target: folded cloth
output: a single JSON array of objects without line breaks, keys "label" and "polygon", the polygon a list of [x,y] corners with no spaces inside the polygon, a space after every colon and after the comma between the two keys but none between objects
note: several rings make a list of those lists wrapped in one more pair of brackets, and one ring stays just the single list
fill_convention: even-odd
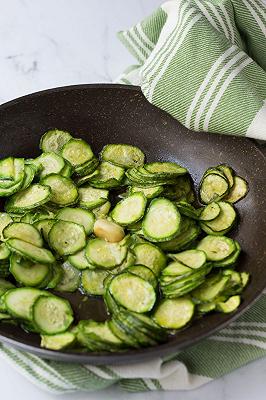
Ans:
[{"label": "folded cloth", "polygon": [[266,355],[266,290],[260,300],[235,322],[209,338],[183,351],[166,358],[158,358],[142,363],[123,365],[108,365],[96,366],[75,364],[44,360],[34,355],[17,350],[4,344],[0,344],[0,356],[13,365],[16,369],[33,383],[44,390],[58,394],[62,394],[77,391],[93,391],[106,388],[117,383],[123,390],[132,392],[162,390],[186,390],[193,389],[202,385],[250,362]]},{"label": "folded cloth", "polygon": [[128,68],[119,78],[119,82],[139,85],[148,101],[169,113],[189,129],[196,131],[206,131],[218,133],[247,136],[266,141],[266,4],[261,0],[174,0],[165,3],[150,16],[130,29],[119,33],[119,37],[140,64]]},{"label": "folded cloth", "polygon": [[[123,32],[119,35],[142,65],[131,67],[120,77],[120,81],[127,84],[140,83],[144,93],[150,101],[169,112],[190,128],[202,130],[207,122],[207,129],[216,132],[247,135],[266,140],[266,130],[261,127],[260,123],[266,122],[266,109],[263,102],[266,97],[266,80],[265,76],[266,60],[265,25],[265,8],[260,0],[206,1],[178,0],[167,3],[150,17],[127,32]],[[40,388],[58,394],[79,391],[93,391],[103,389],[115,384],[124,390],[133,392],[157,390],[187,390],[196,388],[237,368],[266,355],[266,290],[260,300],[235,322],[209,338],[183,351],[166,358],[158,358],[136,364],[91,366],[44,360],[34,355],[0,344],[0,356],[15,367],[23,375]],[[249,53],[253,60],[245,53]]]}]

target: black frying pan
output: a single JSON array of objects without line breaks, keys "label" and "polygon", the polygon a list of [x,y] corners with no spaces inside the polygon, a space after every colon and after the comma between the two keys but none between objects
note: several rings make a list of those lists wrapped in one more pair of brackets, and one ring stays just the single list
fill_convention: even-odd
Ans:
[{"label": "black frying pan", "polygon": [[[94,151],[98,152],[107,143],[128,143],[137,145],[145,152],[149,161],[160,160],[175,161],[188,168],[197,185],[202,174],[208,167],[227,162],[241,176],[249,182],[250,191],[248,196],[236,206],[241,219],[240,227],[232,234],[241,244],[243,250],[238,269],[249,271],[252,277],[251,282],[243,294],[243,301],[236,313],[228,315],[214,314],[196,321],[188,328],[176,334],[167,343],[154,347],[121,353],[55,352],[39,348],[39,335],[29,334],[18,327],[6,324],[0,324],[0,339],[23,350],[32,352],[46,358],[67,361],[97,364],[110,363],[128,363],[148,359],[155,356],[164,356],[194,343],[228,324],[250,306],[258,297],[266,286],[266,219],[265,202],[266,196],[265,157],[252,141],[246,138],[194,132],[189,131],[171,117],[146,101],[139,88],[119,85],[82,85],[48,90],[23,97],[0,106],[0,158],[10,155],[16,156],[33,157],[38,155],[38,145],[41,134],[51,127],[68,130],[78,137],[82,137],[90,143]],[[100,321],[106,318],[105,309],[100,299],[92,298],[82,303],[80,294],[65,294],[72,304],[77,319],[94,318]]]}]

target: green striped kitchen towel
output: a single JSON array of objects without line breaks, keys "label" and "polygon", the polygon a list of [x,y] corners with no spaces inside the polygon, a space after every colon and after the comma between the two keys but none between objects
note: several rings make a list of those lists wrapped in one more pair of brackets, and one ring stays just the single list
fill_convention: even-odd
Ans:
[{"label": "green striped kitchen towel", "polygon": [[[177,0],[166,3],[150,17],[129,30],[118,35],[138,60],[139,65],[130,67],[120,78],[120,82],[131,84],[140,84],[147,99],[157,106],[167,111],[191,129],[251,136],[260,139],[266,139],[266,6],[259,0]],[[0,356],[10,363],[36,385],[48,391],[59,394],[76,391],[91,391],[98,390],[117,384],[124,390],[133,392],[155,390],[180,390],[196,388],[249,362],[266,355],[266,290],[258,302],[234,323],[204,341],[166,359],[159,358],[146,362],[121,366],[117,365],[105,365],[99,366],[70,364],[52,361],[45,361],[33,355],[0,344]]]},{"label": "green striped kitchen towel", "polygon": [[128,30],[119,33],[119,37],[140,64],[128,68],[119,78],[119,82],[139,85],[148,101],[169,113],[188,128],[193,130],[238,135],[244,135],[258,139],[266,140],[266,4],[261,0],[174,0],[165,3],[148,18]]}]

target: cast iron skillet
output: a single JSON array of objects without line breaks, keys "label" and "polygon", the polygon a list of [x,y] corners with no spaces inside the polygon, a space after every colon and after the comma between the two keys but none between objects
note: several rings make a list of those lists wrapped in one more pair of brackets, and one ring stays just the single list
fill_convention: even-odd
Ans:
[{"label": "cast iron skillet", "polygon": [[[8,155],[29,157],[38,156],[38,145],[41,134],[51,127],[68,130],[78,137],[84,138],[91,144],[94,151],[98,152],[107,143],[130,143],[138,146],[146,153],[148,161],[162,160],[175,161],[188,168],[195,182],[198,183],[202,174],[208,167],[223,163],[227,163],[249,182],[250,191],[247,197],[236,206],[241,220],[240,227],[231,235],[240,241],[243,252],[238,269],[249,271],[252,277],[251,282],[243,294],[243,301],[236,313],[227,315],[213,314],[196,321],[188,328],[176,334],[167,343],[154,347],[138,350],[132,350],[122,353],[81,353],[66,351],[60,352],[48,351],[39,347],[39,336],[32,334],[28,334],[18,327],[6,324],[0,324],[0,340],[21,349],[49,359],[96,364],[131,363],[157,356],[165,356],[196,342],[228,324],[250,306],[262,292],[266,285],[266,255],[265,251],[266,235],[265,204],[266,193],[265,176],[265,159],[262,153],[250,139],[212,134],[190,132],[170,116],[147,102],[138,87],[100,84],[72,86],[48,90],[22,97],[0,106],[0,158]],[[83,303],[79,294],[66,294],[72,305],[77,319],[94,318],[100,321],[106,318],[105,309],[100,299],[92,298]]]}]

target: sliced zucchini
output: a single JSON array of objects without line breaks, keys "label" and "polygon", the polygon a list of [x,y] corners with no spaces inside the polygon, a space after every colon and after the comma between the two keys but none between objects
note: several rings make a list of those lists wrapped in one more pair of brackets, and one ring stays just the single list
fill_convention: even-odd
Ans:
[{"label": "sliced zucchini", "polygon": [[89,269],[93,269],[96,267],[89,263],[89,262],[87,258],[86,259],[85,248],[74,254],[69,256],[68,259],[69,263],[79,270]]},{"label": "sliced zucchini", "polygon": [[84,248],[86,244],[86,234],[83,226],[72,222],[59,220],[53,225],[49,233],[49,243],[52,248],[61,256],[74,254]]},{"label": "sliced zucchini", "polygon": [[119,265],[123,262],[126,257],[127,253],[127,247],[119,242],[120,243],[114,243],[106,242],[105,240],[96,238],[98,239],[93,239],[89,241],[86,247],[86,256],[89,262],[94,265],[101,268],[106,269],[111,269]]},{"label": "sliced zucchini", "polygon": [[14,163],[14,157],[6,157],[8,158],[1,159],[0,162],[0,180],[9,181],[14,181],[15,170]]},{"label": "sliced zucchini", "polygon": [[4,261],[4,263],[9,259],[10,253],[9,249],[8,248],[5,243],[0,243],[0,263],[1,265]]},{"label": "sliced zucchini", "polygon": [[154,288],[155,290],[156,288],[158,283],[155,275],[151,269],[145,266],[141,265],[134,265],[129,267],[123,272],[127,272],[140,277],[151,284]]},{"label": "sliced zucchini", "polygon": [[203,176],[200,186],[200,198],[202,203],[207,204],[211,203],[211,202],[220,200],[227,195],[230,187],[228,182],[225,176],[218,175],[217,173],[207,173],[209,174]]},{"label": "sliced zucchini", "polygon": [[197,210],[189,203],[185,201],[181,201],[175,203],[181,215],[183,215],[193,219],[198,220],[199,215],[198,210]]},{"label": "sliced zucchini", "polygon": [[150,311],[153,307],[156,300],[156,295],[153,286],[148,282],[138,276],[128,273],[122,273],[115,276],[110,283],[109,288],[111,294],[117,302],[127,309],[141,313]]},{"label": "sliced zucchini", "polygon": [[80,177],[77,181],[77,185],[79,186],[85,183],[85,181],[88,181],[97,175],[99,175],[99,170],[98,172],[97,168],[99,164],[99,160],[95,157],[92,158],[92,159],[85,163],[79,166],[75,167],[75,173]]},{"label": "sliced zucchini", "polygon": [[42,247],[43,245],[43,240],[37,228],[30,224],[21,222],[16,222],[8,225],[3,231],[3,236],[5,240],[7,240],[13,238],[20,239],[24,241],[32,244],[38,247]]},{"label": "sliced zucchini", "polygon": [[206,262],[206,256],[204,249],[199,248],[197,249],[188,250],[175,254],[171,254],[170,257],[177,261],[178,261],[187,266],[193,269],[197,269],[203,267]]},{"label": "sliced zucchini", "polygon": [[108,214],[111,208],[111,204],[110,201],[106,201],[105,203],[98,207],[92,209],[93,214],[95,215],[96,219],[100,219],[106,217]]},{"label": "sliced zucchini", "polygon": [[61,153],[62,157],[66,160],[75,168],[93,159],[94,155],[91,149],[91,148],[84,140],[80,139],[70,139],[62,148]]},{"label": "sliced zucchini", "polygon": [[235,247],[235,249],[229,256],[224,259],[223,260],[214,262],[213,265],[215,267],[219,267],[219,268],[223,267],[227,267],[232,266],[236,263],[241,252],[241,248],[238,242],[234,241]]},{"label": "sliced zucchini", "polygon": [[205,237],[198,243],[197,249],[201,250],[206,253],[207,259],[207,260],[212,261],[219,261],[223,260],[232,254],[235,250],[236,249],[235,244],[233,239],[228,238],[224,236],[215,236],[209,235]]},{"label": "sliced zucchini", "polygon": [[21,187],[20,190],[23,190],[29,187],[34,179],[35,175],[35,169],[30,165],[25,165],[24,173],[25,171],[23,182]]},{"label": "sliced zucchini", "polygon": [[180,251],[190,247],[201,232],[199,226],[195,224],[197,223],[191,223],[186,230],[179,234],[173,239],[165,242],[161,242],[157,244],[162,250],[167,251]]},{"label": "sliced zucchini", "polygon": [[51,294],[41,290],[34,288],[30,288],[25,287],[19,288],[12,289],[5,293],[4,297],[4,301],[6,305],[9,314],[17,318],[26,320],[31,322],[32,318],[32,307],[36,299],[41,296],[51,296]]},{"label": "sliced zucchini", "polygon": [[166,277],[167,278],[169,279],[170,276],[170,281],[172,281],[172,277],[176,278],[174,277],[182,276],[182,277],[190,275],[193,271],[191,267],[185,265],[178,261],[174,261],[167,265],[167,267],[162,270],[161,279],[161,280],[166,281]]},{"label": "sliced zucchini", "polygon": [[26,211],[31,210],[42,205],[46,203],[50,200],[51,196],[51,191],[50,187],[40,184],[33,184],[27,188],[15,194],[9,198],[5,205],[5,209],[7,212],[22,213]]},{"label": "sliced zucchini", "polygon": [[13,220],[9,214],[7,213],[2,212],[1,214],[0,212],[0,240],[2,241],[4,240],[3,233],[4,228],[9,225],[9,224],[13,222]]},{"label": "sliced zucchini", "polygon": [[199,220],[202,221],[209,221],[213,220],[219,216],[221,210],[219,204],[220,203],[213,202],[211,203],[210,203],[205,207],[202,210],[199,216]]},{"label": "sliced zucchini", "polygon": [[109,271],[99,270],[91,270],[87,269],[87,270],[82,271],[81,281],[82,285],[82,289],[83,293],[90,295],[103,295],[105,290],[104,286],[104,282],[105,278],[109,275]]},{"label": "sliced zucchini", "polygon": [[86,320],[84,321],[80,321],[78,325],[78,336],[77,334],[78,339],[82,344],[88,348],[93,351],[116,351],[124,347],[123,343],[111,330],[107,321],[103,322],[98,322],[91,320]]},{"label": "sliced zucchini", "polygon": [[107,201],[108,197],[109,191],[104,189],[98,189],[88,186],[87,187],[83,187],[78,189],[79,195],[79,203],[80,207],[85,208],[91,210],[102,205]]},{"label": "sliced zucchini", "polygon": [[228,232],[233,227],[236,220],[237,215],[232,205],[226,202],[219,201],[219,205],[221,210],[219,215],[218,216],[218,217],[211,221],[201,223],[201,228],[208,234],[218,235],[222,235]]},{"label": "sliced zucchini", "polygon": [[60,175],[61,175],[67,178],[71,178],[71,177],[73,173],[73,169],[71,165],[65,160],[64,159],[65,164],[63,169],[61,170]]},{"label": "sliced zucchini", "polygon": [[90,185],[96,188],[103,188],[101,189],[108,188],[114,188],[120,185],[121,182],[124,176],[124,168],[117,166],[114,165],[108,162],[104,161],[100,165],[98,169],[99,174],[94,177],[90,180]]},{"label": "sliced zucchini", "polygon": [[60,152],[62,148],[72,137],[68,132],[57,129],[51,129],[44,133],[40,141],[40,149],[44,152],[51,152],[60,153]]},{"label": "sliced zucchini", "polygon": [[166,257],[164,253],[156,246],[152,244],[148,243],[139,243],[134,246],[133,251],[136,257],[135,262],[135,264],[140,264],[145,266],[151,269],[155,275],[155,276],[159,276],[160,273],[163,268],[165,268],[166,264]]},{"label": "sliced zucchini", "polygon": [[181,218],[179,212],[173,203],[167,199],[163,198],[155,198],[151,203],[144,218],[142,226],[143,233],[146,238],[153,242],[158,242],[170,240],[176,236],[180,230]]},{"label": "sliced zucchini", "polygon": [[229,193],[225,198],[225,202],[226,201],[230,203],[235,203],[239,201],[244,198],[247,194],[249,190],[247,182],[242,178],[238,176],[235,176],[234,179],[234,184]]},{"label": "sliced zucchini", "polygon": [[54,219],[42,219],[38,221],[34,223],[34,225],[42,235],[44,239],[48,244],[49,240],[49,233],[55,221]]},{"label": "sliced zucchini", "polygon": [[194,305],[192,301],[188,298],[180,298],[178,299],[166,299],[161,301],[158,306],[153,316],[156,323],[160,326],[167,329],[179,329],[183,327],[188,324],[191,320],[193,316],[194,312]]},{"label": "sliced zucchini", "polygon": [[143,168],[152,174],[171,175],[183,175],[187,173],[187,169],[173,162],[155,162],[153,163],[145,164]]},{"label": "sliced zucchini", "polygon": [[207,303],[203,303],[199,304],[198,303],[197,310],[200,314],[205,314],[215,310],[216,306],[215,302],[211,302]]},{"label": "sliced zucchini", "polygon": [[73,292],[78,289],[80,282],[80,271],[74,267],[68,262],[64,262],[61,266],[63,273],[62,277],[58,284],[55,286],[55,290],[62,292]]},{"label": "sliced zucchini", "polygon": [[49,282],[47,282],[46,288],[49,289],[53,289],[62,281],[64,273],[64,269],[59,264],[55,263],[51,266],[50,265],[51,272],[51,276],[49,280]]},{"label": "sliced zucchini", "polygon": [[92,233],[95,220],[94,214],[90,211],[80,208],[71,208],[67,207],[59,211],[56,215],[56,219],[72,222],[83,226],[86,233],[88,236],[91,232]]},{"label": "sliced zucchini", "polygon": [[55,260],[54,256],[53,255],[49,250],[35,246],[22,240],[18,239],[9,239],[5,242],[10,250],[15,253],[21,255],[21,256],[34,262],[46,264],[52,264]]},{"label": "sliced zucchini", "polygon": [[9,290],[15,288],[15,286],[10,282],[2,278],[0,278],[0,297]]},{"label": "sliced zucchini", "polygon": [[242,286],[244,289],[248,283],[248,282],[250,278],[250,274],[247,272],[241,272],[240,274]]},{"label": "sliced zucchini", "polygon": [[41,335],[41,347],[52,350],[61,350],[69,347],[73,345],[76,339],[75,334],[71,332],[65,332],[60,334],[52,335]]},{"label": "sliced zucchini", "polygon": [[33,263],[27,260],[22,259],[20,256],[13,254],[10,259],[10,271],[18,283],[25,286],[36,287],[40,286],[50,273],[50,266],[46,264],[39,264]]},{"label": "sliced zucchini", "polygon": [[230,297],[229,298],[229,299],[224,302],[218,302],[216,305],[216,310],[225,313],[230,313],[236,311],[236,310],[239,306],[241,302],[241,298],[239,295],[235,295]]},{"label": "sliced zucchini", "polygon": [[57,174],[61,173],[65,165],[65,161],[64,161],[63,157],[62,157],[54,152],[44,152],[35,161],[41,165],[41,169],[40,176],[41,179],[48,175],[53,173]]},{"label": "sliced zucchini", "polygon": [[126,168],[131,168],[141,166],[144,164],[145,155],[138,147],[126,144],[107,144],[103,149],[101,153],[102,160],[110,162],[113,164]]},{"label": "sliced zucchini", "polygon": [[66,331],[69,327],[73,321],[73,312],[70,303],[65,299],[53,296],[39,296],[35,301],[32,307],[32,318],[35,325],[39,332],[50,335],[61,333]]},{"label": "sliced zucchini", "polygon": [[78,201],[79,195],[78,191],[72,180],[57,174],[51,174],[42,179],[41,183],[47,187],[50,187],[51,191],[51,197],[49,200],[53,203],[61,207],[65,207],[74,204]]},{"label": "sliced zucchini", "polygon": [[159,196],[163,191],[164,190],[162,186],[148,187],[149,188],[133,186],[131,187],[130,188],[129,193],[131,194],[139,192],[143,193],[146,198],[148,199],[152,199]]},{"label": "sliced zucchini", "polygon": [[125,226],[132,224],[140,220],[143,216],[145,211],[146,205],[147,200],[143,193],[137,192],[120,201],[115,207],[112,212],[111,216],[114,221],[120,225]]},{"label": "sliced zucchini", "polygon": [[231,277],[219,274],[214,274],[206,279],[203,284],[193,291],[192,296],[196,301],[205,303],[214,301],[216,297],[222,293],[226,286],[230,278]]},{"label": "sliced zucchini", "polygon": [[230,188],[234,185],[234,180],[233,171],[231,167],[227,165],[223,164],[219,165],[218,164],[217,169],[220,170],[224,174],[229,184]]}]

